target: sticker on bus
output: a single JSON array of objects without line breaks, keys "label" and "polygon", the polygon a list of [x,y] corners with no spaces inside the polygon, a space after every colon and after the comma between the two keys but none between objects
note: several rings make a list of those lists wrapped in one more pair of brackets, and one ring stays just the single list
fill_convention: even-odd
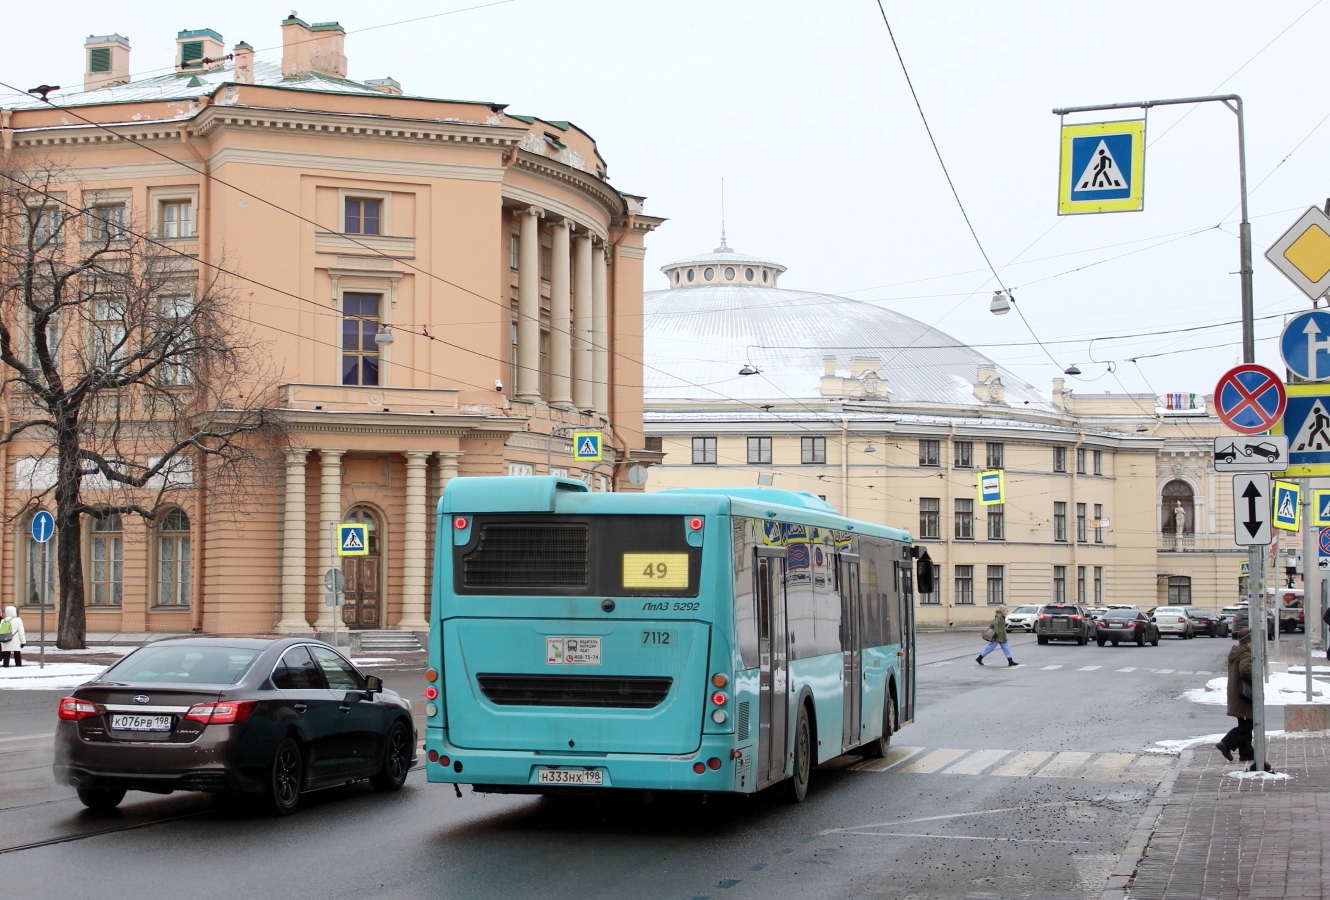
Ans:
[{"label": "sticker on bus", "polygon": [[689,555],[685,553],[624,553],[622,557],[623,572],[622,581],[623,588],[638,589],[650,589],[654,588],[672,590],[689,588]]},{"label": "sticker on bus", "polygon": [[601,665],[601,637],[565,636],[546,636],[547,654],[546,664],[557,665]]}]

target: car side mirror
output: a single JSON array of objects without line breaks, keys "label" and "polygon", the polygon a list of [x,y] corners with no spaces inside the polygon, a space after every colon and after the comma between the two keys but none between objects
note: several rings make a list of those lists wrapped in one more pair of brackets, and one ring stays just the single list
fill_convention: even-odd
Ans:
[{"label": "car side mirror", "polygon": [[1152,622],[1156,622],[1156,618],[1154,616],[1150,616],[1149,621]]},{"label": "car side mirror", "polygon": [[382,679],[378,676],[370,675],[365,677],[365,692],[370,695],[383,692],[383,684]]}]

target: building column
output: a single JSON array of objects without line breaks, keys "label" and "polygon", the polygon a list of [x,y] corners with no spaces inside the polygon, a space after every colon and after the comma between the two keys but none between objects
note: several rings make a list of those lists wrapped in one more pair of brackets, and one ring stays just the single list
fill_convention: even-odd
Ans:
[{"label": "building column", "polygon": [[572,321],[570,287],[570,239],[571,221],[566,218],[552,227],[551,308],[549,363],[550,367],[550,396],[547,402],[552,406],[568,409],[572,407],[571,386],[571,329]]},{"label": "building column", "polygon": [[574,239],[573,301],[574,305],[572,327],[572,399],[574,407],[579,410],[591,410],[594,406],[591,342],[593,311],[593,241],[591,233],[579,234]]},{"label": "building column", "polygon": [[305,500],[306,496],[305,477],[307,449],[289,447],[285,452],[285,493],[281,573],[281,603],[280,618],[275,627],[278,633],[310,633],[312,629],[305,616],[306,587],[305,582],[306,550]]},{"label": "building column", "polygon": [[609,359],[610,347],[609,332],[607,259],[608,247],[602,243],[602,248],[593,254],[592,303],[593,324],[592,329],[593,357],[592,372],[594,409],[599,416],[609,418]]},{"label": "building column", "polygon": [[540,208],[532,206],[521,212],[519,243],[518,348],[516,399],[534,402],[540,399],[540,245],[539,220],[544,214]]},{"label": "building column", "polygon": [[[341,569],[340,558],[335,553],[333,530],[341,521],[341,460],[346,451],[341,449],[320,449],[318,453],[321,465],[319,534],[318,541],[319,552],[318,567],[321,572],[325,567]],[[334,625],[334,618],[341,610],[319,605],[315,629],[320,632],[331,631]]]},{"label": "building column", "polygon": [[426,467],[430,453],[426,451],[407,451],[405,455],[407,464],[403,551],[403,576],[402,616],[396,627],[401,630],[428,631],[426,585],[428,581],[426,547],[427,537]]}]

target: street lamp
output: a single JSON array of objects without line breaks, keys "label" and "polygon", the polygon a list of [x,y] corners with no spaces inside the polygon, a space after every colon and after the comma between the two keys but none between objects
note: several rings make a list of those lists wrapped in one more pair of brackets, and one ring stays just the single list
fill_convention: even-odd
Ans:
[{"label": "street lamp", "polygon": [[995,292],[990,303],[990,312],[995,315],[1005,315],[1010,311],[1011,305],[1009,296],[1000,290]]},{"label": "street lamp", "polygon": [[1074,363],[1064,370],[1064,374],[1070,376],[1078,376],[1082,374],[1082,370]]},{"label": "street lamp", "polygon": [[745,363],[738,373],[741,376],[749,376],[757,374],[760,374],[760,370],[748,363]]}]

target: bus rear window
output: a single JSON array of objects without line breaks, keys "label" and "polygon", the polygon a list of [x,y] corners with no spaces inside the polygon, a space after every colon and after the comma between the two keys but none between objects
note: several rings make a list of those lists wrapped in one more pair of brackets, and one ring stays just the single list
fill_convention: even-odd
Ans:
[{"label": "bus rear window", "polygon": [[469,544],[454,547],[454,590],[458,595],[512,595],[541,594],[567,596],[697,596],[702,549],[687,544],[687,516],[624,516],[546,517],[484,514],[474,516]]}]

